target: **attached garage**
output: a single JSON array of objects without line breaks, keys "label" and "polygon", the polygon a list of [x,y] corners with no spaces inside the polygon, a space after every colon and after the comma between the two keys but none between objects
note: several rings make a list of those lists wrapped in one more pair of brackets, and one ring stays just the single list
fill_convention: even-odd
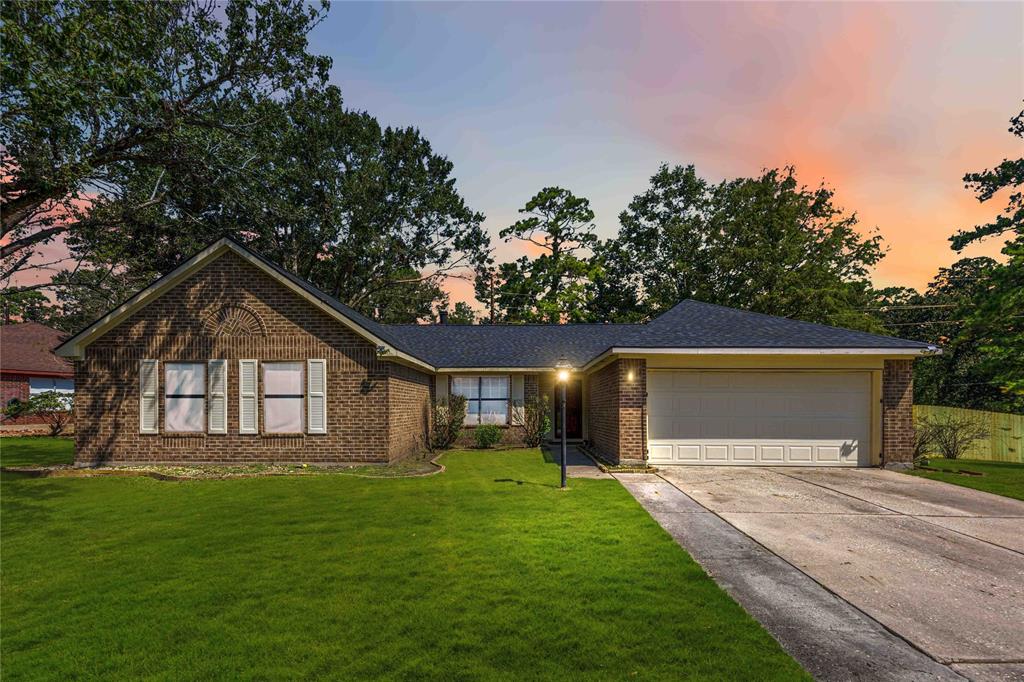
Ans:
[{"label": "attached garage", "polygon": [[649,369],[647,378],[648,402],[648,446],[650,463],[657,465],[678,464],[791,466],[868,466],[871,462],[871,373],[867,371],[706,371]]}]

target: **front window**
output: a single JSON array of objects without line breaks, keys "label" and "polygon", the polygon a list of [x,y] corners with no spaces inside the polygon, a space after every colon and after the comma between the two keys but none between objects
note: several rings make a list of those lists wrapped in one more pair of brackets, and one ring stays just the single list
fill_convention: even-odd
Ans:
[{"label": "front window", "polygon": [[266,433],[303,433],[303,408],[305,399],[303,369],[303,362],[275,362],[263,364],[264,405],[264,424]]},{"label": "front window", "polygon": [[167,363],[165,367],[165,432],[201,432],[205,430],[205,410],[206,368],[205,363]]},{"label": "front window", "polygon": [[466,425],[491,424],[507,425],[509,413],[509,378],[505,376],[477,376],[473,377],[457,377],[453,378],[452,393],[466,397],[467,403]]}]

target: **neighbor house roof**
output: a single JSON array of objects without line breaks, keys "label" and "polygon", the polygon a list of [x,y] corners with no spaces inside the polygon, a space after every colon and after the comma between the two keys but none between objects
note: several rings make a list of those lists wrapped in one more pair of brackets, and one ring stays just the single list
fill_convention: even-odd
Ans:
[{"label": "neighbor house roof", "polygon": [[61,332],[36,322],[27,322],[0,326],[0,371],[8,373],[18,373],[41,376],[73,376],[73,367],[68,361],[55,355],[53,351],[61,342],[65,334]]},{"label": "neighbor house roof", "polygon": [[553,367],[562,357],[576,367],[585,367],[610,354],[651,352],[738,353],[864,353],[908,355],[936,352],[937,348],[929,344],[750,312],[689,300],[682,302],[650,322],[642,324],[592,324],[398,325],[382,324],[358,312],[238,242],[228,238],[216,242],[65,343],[58,350],[63,356],[79,356],[83,347],[182,278],[229,249],[270,274],[377,345],[381,355],[438,371],[461,369],[537,369]]}]

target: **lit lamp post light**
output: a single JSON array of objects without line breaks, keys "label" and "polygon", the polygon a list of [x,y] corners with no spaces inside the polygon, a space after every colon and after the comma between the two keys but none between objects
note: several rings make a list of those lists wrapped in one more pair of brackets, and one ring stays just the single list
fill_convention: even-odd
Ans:
[{"label": "lit lamp post light", "polygon": [[560,426],[561,436],[560,440],[561,458],[560,464],[561,470],[561,488],[565,489],[567,484],[566,471],[567,442],[566,405],[566,396],[567,384],[570,377],[572,366],[563,354],[558,361],[555,367],[557,379],[560,385]]}]

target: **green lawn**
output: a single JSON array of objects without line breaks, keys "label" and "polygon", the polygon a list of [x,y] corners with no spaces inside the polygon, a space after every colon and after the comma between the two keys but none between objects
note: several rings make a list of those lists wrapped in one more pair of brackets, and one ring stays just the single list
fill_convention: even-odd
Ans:
[{"label": "green lawn", "polygon": [[[928,467],[944,470],[940,472],[934,472],[917,469],[911,472],[915,475],[968,487],[1017,499],[1024,500],[1024,464],[1016,463],[961,459],[949,460],[938,458],[930,458]],[[980,473],[984,476],[973,476],[954,473],[961,469]]]},{"label": "green lawn", "polygon": [[5,437],[0,439],[0,466],[47,466],[67,464],[72,464],[74,457],[74,441],[68,438],[28,437]]},{"label": "green lawn", "polygon": [[[2,481],[1,653],[4,679],[84,677],[110,679],[252,678],[537,679],[809,679],[796,663],[697,566],[615,481],[573,480],[569,492],[556,489],[557,471],[536,449],[498,452],[452,452],[443,458],[447,473],[419,479],[366,479],[336,475],[220,480],[168,483],[145,478],[35,479],[4,473]],[[41,440],[2,443],[4,462],[61,459],[66,443]]]}]

